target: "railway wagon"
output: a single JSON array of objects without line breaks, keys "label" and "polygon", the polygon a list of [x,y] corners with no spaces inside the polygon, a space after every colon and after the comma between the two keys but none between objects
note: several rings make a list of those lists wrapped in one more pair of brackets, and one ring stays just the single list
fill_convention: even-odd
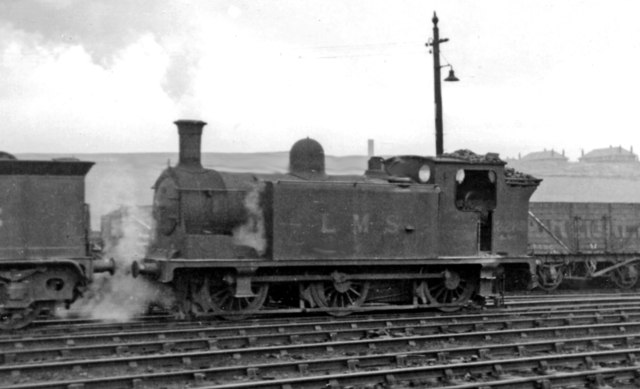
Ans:
[{"label": "railway wagon", "polygon": [[529,232],[529,252],[538,260],[537,273],[539,286],[545,289],[552,290],[556,288],[566,279],[588,279],[607,276],[618,287],[627,289],[636,285],[638,278],[637,262],[640,258],[640,204],[618,203],[531,202],[530,207]]},{"label": "railway wagon", "polygon": [[205,122],[181,120],[176,122],[180,138],[179,163],[163,172],[154,185],[153,214],[156,226],[155,237],[144,259],[133,263],[132,272],[172,286],[176,291],[182,312],[194,316],[209,314],[230,318],[277,309],[312,311],[317,310],[339,315],[366,309],[427,306],[453,311],[475,299],[499,298],[501,292],[497,281],[505,267],[531,264],[526,255],[529,199],[541,180],[505,168],[505,163],[495,154],[477,155],[467,150],[435,157],[403,156],[388,158],[372,157],[360,176],[327,176],[324,167],[324,150],[318,142],[307,138],[297,142],[291,147],[289,173],[269,175],[226,173],[202,167],[200,159],[201,135]]},{"label": "railway wagon", "polygon": [[89,208],[85,201],[85,176],[94,163],[70,159],[46,161],[19,160],[7,153],[0,153],[0,253],[0,329],[13,329],[26,326],[45,308],[51,309],[58,303],[69,304],[76,299],[91,280],[94,272],[114,271],[113,261],[100,258],[92,252],[89,242]]}]

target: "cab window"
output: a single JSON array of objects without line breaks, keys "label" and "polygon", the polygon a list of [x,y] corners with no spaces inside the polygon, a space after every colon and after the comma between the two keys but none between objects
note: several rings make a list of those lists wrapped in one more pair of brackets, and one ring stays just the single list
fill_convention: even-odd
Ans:
[{"label": "cab window", "polygon": [[490,170],[479,170],[459,169],[456,175],[456,192],[455,203],[457,208],[462,211],[488,212],[495,209],[496,205],[496,175],[494,171]]}]

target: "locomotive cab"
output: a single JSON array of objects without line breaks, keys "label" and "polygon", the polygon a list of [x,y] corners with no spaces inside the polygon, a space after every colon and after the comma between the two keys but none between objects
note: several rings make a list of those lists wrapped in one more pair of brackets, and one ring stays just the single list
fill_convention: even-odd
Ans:
[{"label": "locomotive cab", "polygon": [[505,169],[505,163],[495,154],[478,155],[467,150],[462,150],[437,157],[403,156],[390,158],[384,161],[384,169],[388,175],[403,178],[407,178],[414,182],[437,185],[440,189],[438,208],[438,256],[470,256],[494,254],[514,256],[525,255],[528,217],[527,212],[529,199],[541,181],[530,176],[515,173],[512,169]]}]

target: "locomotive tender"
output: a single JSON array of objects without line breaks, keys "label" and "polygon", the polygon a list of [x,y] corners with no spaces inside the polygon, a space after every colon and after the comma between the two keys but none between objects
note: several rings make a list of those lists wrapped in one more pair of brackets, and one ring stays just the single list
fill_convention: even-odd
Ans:
[{"label": "locomotive tender", "polygon": [[179,163],[163,172],[154,185],[153,215],[156,223],[156,233],[145,258],[131,267],[134,276],[143,275],[173,286],[183,313],[197,316],[209,314],[232,318],[275,309],[323,311],[338,315],[367,309],[428,306],[447,311],[457,309],[475,299],[499,298],[501,290],[498,280],[505,267],[524,266],[531,274],[535,272],[527,255],[528,201],[541,180],[507,169],[497,154],[478,155],[465,151],[433,157],[401,156],[385,159],[373,156],[362,176],[339,176],[325,174],[323,146],[311,139],[300,140],[291,148],[289,173],[272,175],[224,173],[202,167],[200,155],[201,136],[205,122],[179,119],[176,123],[180,138]]},{"label": "locomotive tender", "polygon": [[19,160],[7,153],[0,153],[0,329],[4,330],[25,327],[45,308],[51,309],[58,303],[69,304],[79,297],[96,272],[114,271],[114,261],[98,258],[92,251],[89,242],[89,209],[85,201],[85,176],[94,163],[71,159],[46,161]]}]

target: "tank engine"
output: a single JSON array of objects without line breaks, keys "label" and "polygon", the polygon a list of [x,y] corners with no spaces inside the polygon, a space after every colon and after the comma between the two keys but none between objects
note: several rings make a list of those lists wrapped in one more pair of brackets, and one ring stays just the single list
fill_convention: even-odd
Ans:
[{"label": "tank engine", "polygon": [[92,251],[89,244],[89,208],[85,202],[84,183],[85,176],[94,163],[69,160],[40,161],[18,160],[8,153],[0,153],[0,329],[6,330],[26,326],[45,308],[51,309],[58,303],[70,304],[76,299],[91,280],[94,272],[114,271],[113,261],[100,259]]},{"label": "tank engine", "polygon": [[133,263],[133,275],[143,274],[175,288],[182,311],[193,315],[214,314],[227,318],[247,316],[261,310],[277,309],[320,310],[339,316],[356,310],[428,306],[454,311],[474,299],[497,298],[501,291],[496,281],[505,266],[530,266],[530,261],[526,258],[529,199],[541,180],[529,176],[514,174],[496,154],[478,155],[465,151],[435,157],[401,156],[385,159],[376,156],[370,159],[368,169],[360,176],[326,175],[323,146],[311,139],[300,140],[291,148],[289,174],[271,175],[225,173],[202,167],[200,155],[201,133],[206,122],[181,120],[176,122],[180,138],[179,164],[166,169],[155,182],[153,213],[157,225],[155,238],[144,261]]}]

